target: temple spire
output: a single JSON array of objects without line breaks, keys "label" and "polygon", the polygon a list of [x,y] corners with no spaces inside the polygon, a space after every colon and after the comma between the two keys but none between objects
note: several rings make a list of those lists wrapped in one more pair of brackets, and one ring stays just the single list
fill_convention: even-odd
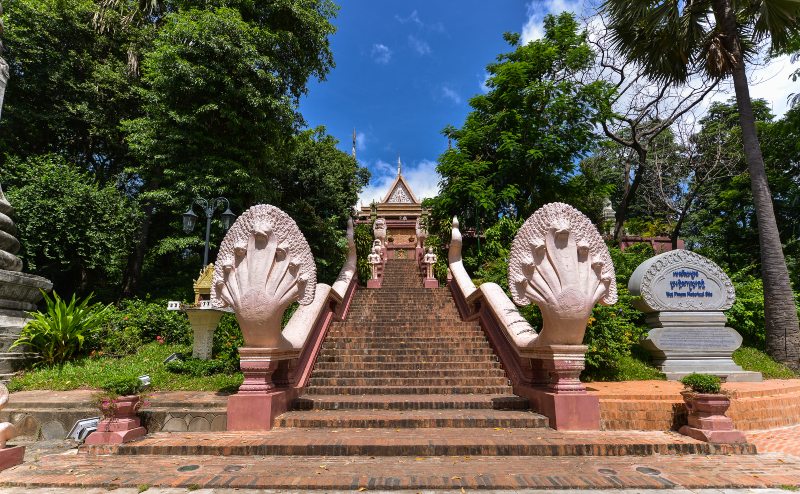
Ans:
[{"label": "temple spire", "polygon": [[397,173],[399,177],[401,174],[401,161],[399,153],[398,155],[398,160],[397,162],[398,164]]},{"label": "temple spire", "polygon": [[352,137],[352,155],[355,160],[356,158],[356,151],[357,137],[356,130],[354,127]]}]

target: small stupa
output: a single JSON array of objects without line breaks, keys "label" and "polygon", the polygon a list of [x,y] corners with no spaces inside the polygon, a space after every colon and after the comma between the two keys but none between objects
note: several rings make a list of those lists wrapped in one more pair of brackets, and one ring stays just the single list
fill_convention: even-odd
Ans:
[{"label": "small stupa", "polygon": [[13,373],[21,368],[26,357],[23,349],[19,347],[12,350],[8,349],[18,337],[29,317],[26,311],[33,311],[37,309],[36,303],[42,298],[40,290],[50,291],[53,283],[43,277],[22,273],[23,261],[16,255],[20,249],[20,244],[16,237],[16,228],[11,218],[14,209],[6,198],[0,185],[0,380],[7,380]]}]

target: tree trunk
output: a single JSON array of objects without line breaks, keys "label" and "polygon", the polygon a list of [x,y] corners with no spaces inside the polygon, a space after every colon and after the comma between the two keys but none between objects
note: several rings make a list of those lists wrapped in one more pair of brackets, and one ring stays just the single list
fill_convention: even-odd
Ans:
[{"label": "tree trunk", "polygon": [[[625,178],[626,188],[615,215],[615,225],[613,239],[613,244],[619,244],[620,242],[625,222],[627,218],[627,211],[631,204],[643,177],[645,168],[646,151],[637,152],[639,163],[634,174],[633,180],[628,187],[627,184],[629,171]],[[626,163],[626,171],[629,170],[629,165]]]},{"label": "tree trunk", "polygon": [[149,232],[152,222],[152,218],[155,212],[155,205],[148,205],[143,208],[144,217],[142,221],[141,229],[139,239],[134,251],[131,255],[126,270],[125,278],[123,282],[122,297],[131,297],[136,293],[141,276],[141,272],[143,267],[143,262],[146,251],[149,238]]},{"label": "tree trunk", "polygon": [[800,327],[793,293],[783,251],[757,132],[743,59],[738,40],[734,15],[729,0],[715,0],[715,15],[726,36],[725,45],[734,56],[737,63],[733,70],[733,79],[738,109],[745,155],[751,180],[751,187],[758,225],[758,229],[764,297],[767,353],[778,361],[796,369],[800,368]]}]

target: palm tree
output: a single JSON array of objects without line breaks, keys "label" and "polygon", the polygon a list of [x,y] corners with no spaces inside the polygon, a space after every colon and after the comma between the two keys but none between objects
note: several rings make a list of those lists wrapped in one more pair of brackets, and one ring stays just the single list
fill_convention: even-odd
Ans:
[{"label": "palm tree", "polygon": [[[2,57],[4,50],[2,39],[4,29],[2,17],[0,17],[0,117],[2,116],[2,109],[5,90],[10,75],[9,72],[9,67],[7,63]],[[2,1],[0,0],[0,16],[3,14]]]},{"label": "palm tree", "polygon": [[758,225],[762,275],[764,286],[767,352],[775,359],[795,368],[800,367],[800,330],[794,298],[780,239],[754,118],[745,67],[758,53],[758,49],[765,40],[770,39],[772,51],[778,52],[787,48],[789,40],[799,32],[800,1],[794,0],[605,0],[601,9],[608,15],[615,47],[633,61],[643,66],[648,74],[655,79],[680,84],[685,82],[694,69],[701,67],[709,77],[721,79],[732,76],[738,108],[745,156],[751,180],[751,187]]}]

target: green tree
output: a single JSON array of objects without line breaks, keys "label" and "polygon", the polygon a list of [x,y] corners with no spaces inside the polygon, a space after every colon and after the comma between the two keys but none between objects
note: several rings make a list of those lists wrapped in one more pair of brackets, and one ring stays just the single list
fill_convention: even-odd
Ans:
[{"label": "green tree", "polygon": [[[328,0],[309,0],[297,4],[285,0],[274,2],[230,2],[231,6],[200,8],[189,6],[173,11],[167,9],[154,40],[142,63],[143,116],[123,122],[123,127],[137,164],[128,171],[140,185],[139,194],[145,216],[136,250],[132,257],[125,286],[126,294],[135,291],[151,239],[152,224],[175,225],[170,219],[178,216],[194,194],[224,195],[242,206],[262,201],[277,204],[278,197],[271,179],[283,173],[283,161],[292,135],[303,121],[296,108],[310,78],[323,78],[333,63],[327,37],[335,30],[329,21],[336,9]],[[170,217],[153,221],[157,211]],[[161,238],[170,236],[167,230]]]},{"label": "green tree", "polygon": [[[55,152],[94,173],[102,181],[116,181],[117,176],[130,161],[119,124],[120,119],[133,117],[139,110],[140,104],[135,93],[137,82],[126,70],[127,44],[135,33],[118,31],[101,34],[92,29],[91,20],[95,7],[93,0],[13,0],[8,11],[5,38],[11,74],[0,131],[0,150],[24,158]],[[5,158],[0,155],[0,167]]]},{"label": "green tree", "polygon": [[788,0],[754,0],[743,2],[728,0],[702,0],[687,2],[676,0],[648,1],[606,0],[602,8],[608,16],[617,48],[643,67],[652,78],[683,84],[696,67],[703,67],[708,76],[715,78],[732,77],[738,107],[744,152],[749,173],[758,227],[761,252],[761,270],[764,281],[767,342],[768,353],[777,360],[795,368],[800,367],[800,327],[788,271],[785,261],[751,103],[745,64],[756,55],[758,45],[769,37],[773,52],[783,51],[800,27],[796,19],[800,11],[800,2]]},{"label": "green tree", "polygon": [[274,193],[279,194],[275,203],[293,217],[309,243],[317,263],[318,281],[333,284],[345,260],[347,246],[344,230],[347,220],[352,214],[352,205],[357,203],[359,191],[369,182],[369,171],[359,165],[353,157],[337,148],[338,141],[326,133],[323,126],[301,132],[293,138],[291,150],[285,163],[283,172],[275,177]]},{"label": "green tree", "polygon": [[544,21],[545,33],[543,38],[521,46],[519,35],[506,33],[505,38],[514,50],[498,56],[498,61],[487,66],[489,92],[472,98],[470,102],[472,109],[461,128],[448,127],[443,131],[456,144],[440,157],[437,170],[442,176],[440,196],[434,201],[433,225],[447,223],[455,213],[466,227],[489,228],[500,216],[509,215],[524,218],[545,203],[555,201],[569,202],[587,194],[568,185],[576,171],[576,159],[588,152],[594,142],[594,127],[607,104],[612,88],[604,82],[579,83],[576,75],[586,70],[595,59],[573,15],[565,13],[558,16],[547,16]]},{"label": "green tree", "polygon": [[8,161],[0,174],[0,180],[7,184],[9,201],[15,206],[17,227],[22,248],[20,255],[31,272],[51,279],[59,292],[87,294],[94,291],[108,298],[115,297],[114,289],[119,287],[128,256],[140,218],[137,205],[118,191],[113,185],[100,186],[89,172],[57,155],[48,155],[21,161],[14,158]]}]

